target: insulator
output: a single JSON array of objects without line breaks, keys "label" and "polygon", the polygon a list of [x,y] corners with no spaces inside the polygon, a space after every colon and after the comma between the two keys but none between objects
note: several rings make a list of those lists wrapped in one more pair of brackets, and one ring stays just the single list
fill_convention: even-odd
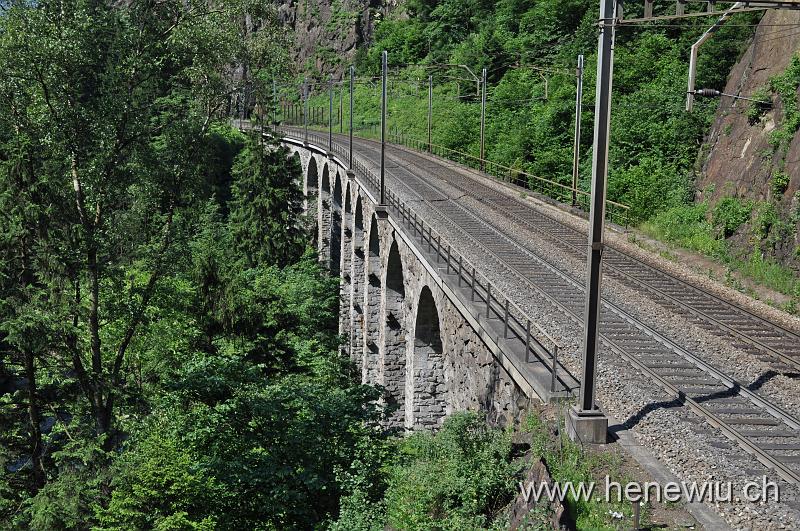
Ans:
[{"label": "insulator", "polygon": [[699,89],[694,91],[695,96],[712,97],[718,97],[722,94],[719,90],[711,89]]}]

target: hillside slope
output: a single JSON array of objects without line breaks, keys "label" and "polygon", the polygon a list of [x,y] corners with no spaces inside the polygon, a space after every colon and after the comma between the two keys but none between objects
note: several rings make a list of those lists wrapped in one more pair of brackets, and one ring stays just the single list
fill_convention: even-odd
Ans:
[{"label": "hillside slope", "polygon": [[753,206],[749,222],[742,225],[730,238],[732,248],[742,254],[755,249],[800,272],[800,192],[800,136],[797,132],[798,69],[796,56],[800,48],[800,12],[772,10],[765,14],[748,49],[731,71],[724,92],[772,101],[772,108],[761,108],[744,100],[723,99],[707,138],[705,148],[701,153],[702,170],[696,184],[698,201],[708,200],[711,205],[718,204],[722,198],[734,197]]}]

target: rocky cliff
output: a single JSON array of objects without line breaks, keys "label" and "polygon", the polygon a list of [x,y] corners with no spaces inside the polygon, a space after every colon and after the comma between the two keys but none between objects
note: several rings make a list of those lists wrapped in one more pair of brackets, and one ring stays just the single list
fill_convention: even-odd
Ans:
[{"label": "rocky cliff", "polygon": [[292,52],[298,70],[323,75],[332,74],[339,79],[351,63],[360,47],[369,44],[376,21],[378,21],[398,5],[399,0],[285,0],[277,3],[278,7],[279,20],[294,32],[294,46]]},{"label": "rocky cliff", "polygon": [[750,222],[740,227],[730,240],[743,255],[755,249],[800,272],[800,145],[798,101],[798,81],[800,77],[800,59],[795,58],[800,51],[800,11],[772,10],[765,14],[749,47],[730,74],[725,92],[771,102],[766,106],[723,97],[712,128],[700,157],[700,170],[696,184],[698,200],[708,200],[712,206],[724,197],[736,197],[753,207]]}]

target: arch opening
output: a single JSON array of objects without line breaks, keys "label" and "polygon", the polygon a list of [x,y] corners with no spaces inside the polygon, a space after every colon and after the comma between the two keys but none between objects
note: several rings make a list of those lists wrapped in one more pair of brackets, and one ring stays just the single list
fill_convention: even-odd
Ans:
[{"label": "arch opening", "polygon": [[317,165],[315,156],[311,156],[306,173],[304,205],[308,218],[314,220],[313,227],[312,242],[315,246],[318,245],[319,225],[318,198],[318,188],[319,178]]},{"label": "arch opening", "polygon": [[331,234],[331,199],[330,195],[331,188],[330,184],[329,165],[325,163],[322,174],[321,185],[321,190],[319,196],[319,244],[318,248],[319,252],[319,257],[323,265],[330,268]]},{"label": "arch opening", "polygon": [[414,429],[433,429],[438,427],[444,419],[445,409],[444,353],[438,309],[430,289],[426,285],[421,292],[417,308],[414,331],[412,369],[411,375],[413,383],[406,386],[406,427]]}]

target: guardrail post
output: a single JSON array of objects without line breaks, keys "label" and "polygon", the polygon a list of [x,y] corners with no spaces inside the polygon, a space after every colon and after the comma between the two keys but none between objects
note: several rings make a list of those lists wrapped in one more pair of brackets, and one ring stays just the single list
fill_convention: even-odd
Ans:
[{"label": "guardrail post", "polygon": [[441,249],[441,237],[437,235],[436,246],[436,259],[437,265],[440,261]]},{"label": "guardrail post", "polygon": [[525,350],[525,362],[529,362],[530,339],[530,319],[526,319],[526,327]]},{"label": "guardrail post", "polygon": [[459,255],[458,260],[458,287],[461,287],[462,281],[462,259],[461,255]]},{"label": "guardrail post", "polygon": [[508,324],[509,316],[509,301],[507,297],[506,296],[505,305],[505,312],[504,319],[505,323],[504,330],[504,338],[506,339],[508,338],[508,334],[509,322]]},{"label": "guardrail post", "polygon": [[432,245],[433,241],[432,236],[432,231],[430,226],[428,226],[428,232],[427,247],[427,251],[430,252],[432,251]]},{"label": "guardrail post", "polygon": [[555,393],[556,387],[556,381],[557,377],[556,373],[557,369],[558,347],[558,344],[554,344],[553,352],[552,365],[551,372],[552,370],[551,379],[551,392]]},{"label": "guardrail post", "polygon": [[488,281],[488,278],[487,280],[487,287],[486,308],[486,316],[488,319],[490,315],[491,293],[491,285]]},{"label": "guardrail post", "polygon": [[475,284],[476,270],[474,266],[473,266],[472,270],[471,283],[471,301],[474,302],[475,298]]},{"label": "guardrail post", "polygon": [[449,274],[450,270],[450,263],[451,247],[449,243],[447,247],[446,264],[446,274]]}]

